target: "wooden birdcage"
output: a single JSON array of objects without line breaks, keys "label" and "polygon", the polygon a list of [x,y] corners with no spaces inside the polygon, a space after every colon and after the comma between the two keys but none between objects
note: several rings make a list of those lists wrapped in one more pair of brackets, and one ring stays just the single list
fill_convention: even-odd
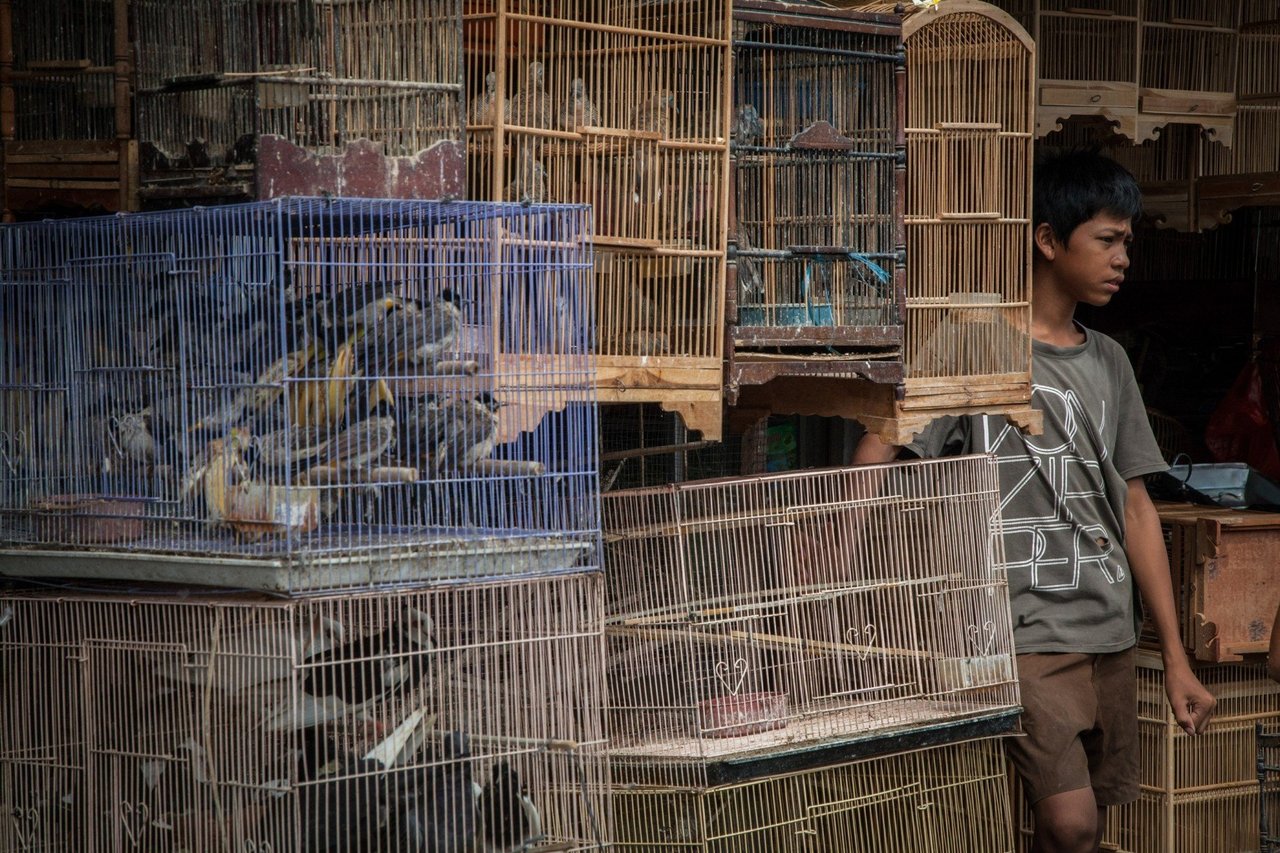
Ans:
[{"label": "wooden birdcage", "polygon": [[1259,805],[1261,829],[1261,853],[1276,853],[1280,848],[1280,725],[1258,723],[1256,734],[1258,743],[1257,754],[1257,767],[1259,790]]},{"label": "wooden birdcage", "polygon": [[1141,114],[1137,139],[1148,139],[1156,129],[1170,122],[1180,121],[1198,124],[1228,147],[1233,143],[1233,120],[1237,106],[1236,91],[1240,3],[1217,0],[1143,0],[1140,31],[1139,106]]},{"label": "wooden birdcage", "polygon": [[801,753],[848,755],[890,735],[977,721],[1005,720],[1017,702],[994,464],[985,456],[951,460],[718,480],[612,492],[605,495],[611,753],[615,766],[632,766],[637,777],[698,785],[737,774],[776,772]]},{"label": "wooden birdcage", "polygon": [[[1258,726],[1273,727],[1280,723],[1280,686],[1270,680],[1263,662],[1194,665],[1195,674],[1219,702],[1211,725],[1205,732],[1191,737],[1182,731],[1169,708],[1160,656],[1155,651],[1138,651],[1139,780],[1140,792],[1137,802],[1110,808],[1102,848],[1128,853],[1166,853],[1170,851],[1224,852],[1258,850]],[[1034,824],[1019,781],[1011,770],[1018,821],[1024,838],[1029,838]]]},{"label": "wooden birdcage", "polygon": [[721,436],[724,287],[726,272],[729,111],[729,3],[725,0],[564,0],[535,4],[515,0],[470,0],[466,3],[468,184],[471,199],[574,202],[592,204],[598,252],[595,298],[599,326],[593,354],[600,402],[658,402],[711,440]]},{"label": "wooden birdcage", "polygon": [[[890,355],[901,347],[902,285],[900,269],[903,141],[899,106],[902,82],[900,18],[890,15],[793,7],[784,13],[772,2],[741,0],[734,5],[734,203],[730,238],[736,260],[727,316],[732,342],[726,385],[730,404],[737,401],[740,385],[761,385],[795,376],[863,376],[881,381],[901,382],[901,362]],[[769,397],[766,388],[750,397]]]},{"label": "wooden birdcage", "polygon": [[996,737],[909,751],[749,781],[703,787],[672,787],[642,782],[615,784],[613,799],[618,851],[672,850],[687,853],[805,853],[814,850],[866,853],[944,849],[990,853],[1013,853],[1013,836],[1002,742]]},{"label": "wooden birdcage", "polygon": [[601,578],[597,572],[514,583],[454,586],[435,590],[286,601],[237,595],[143,593],[140,597],[69,592],[8,592],[0,604],[0,852],[101,850],[385,853],[392,850],[470,850],[482,840],[488,850],[598,850],[610,839],[608,767],[605,757]]},{"label": "wooden birdcage", "polygon": [[137,205],[137,148],[132,139],[131,65],[127,0],[50,0],[46,2],[0,1],[0,140],[2,151],[3,214],[6,219],[55,213],[134,210]]},{"label": "wooden birdcage", "polygon": [[[759,408],[803,414],[839,415],[857,420],[888,443],[903,444],[937,416],[980,412],[1002,414],[1021,427],[1039,430],[1040,414],[1030,406],[1030,239],[1035,47],[1029,35],[1006,13],[978,0],[948,0],[938,6],[910,12],[903,22],[906,72],[905,134],[907,162],[904,210],[906,258],[901,347],[863,365],[851,366],[841,378],[795,376],[776,384]],[[863,12],[888,13],[898,4],[858,2]],[[739,405],[754,406],[757,399],[744,391]],[[852,382],[871,375],[883,383]],[[890,378],[900,368],[902,380]]]},{"label": "wooden birdcage", "polygon": [[461,0],[366,0],[318,5],[257,0],[131,0],[137,56],[137,105],[143,199],[153,207],[189,203],[193,199],[240,200],[323,194],[389,198],[438,198],[463,196]]}]

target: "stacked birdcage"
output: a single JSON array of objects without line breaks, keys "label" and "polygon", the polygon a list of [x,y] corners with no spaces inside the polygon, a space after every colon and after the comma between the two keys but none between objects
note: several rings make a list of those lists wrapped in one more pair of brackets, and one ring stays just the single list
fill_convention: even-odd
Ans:
[{"label": "stacked birdcage", "polygon": [[1280,849],[1280,783],[1280,730],[1280,726],[1259,723],[1256,728],[1257,748],[1257,769],[1259,789],[1259,807],[1261,831],[1261,853],[1274,853]]},{"label": "stacked birdcage", "polygon": [[137,105],[143,196],[153,207],[198,198],[222,200],[330,193],[343,196],[434,198],[462,196],[461,0],[363,0],[325,4],[272,2],[268,0],[130,0],[137,53]]},{"label": "stacked birdcage", "polygon": [[0,821],[0,851],[181,850],[378,853],[394,850],[556,850],[602,849],[610,834],[602,708],[601,577],[582,575],[403,592],[275,600],[249,595],[20,593],[0,599]]},{"label": "stacked birdcage", "polygon": [[903,284],[901,279],[903,140],[898,106],[902,81],[900,18],[892,15],[800,8],[781,15],[773,3],[739,0],[734,4],[733,161],[734,200],[730,239],[734,247],[735,286],[727,313],[733,342],[726,385],[731,404],[742,385],[764,385],[781,377],[865,375],[890,384],[902,381],[901,360],[892,357],[902,344]]},{"label": "stacked birdcage", "polygon": [[729,3],[724,0],[560,0],[538,4],[508,0],[467,2],[469,191],[471,198],[534,202],[579,202],[593,205],[597,248],[594,298],[597,310],[594,362],[600,402],[655,402],[682,415],[688,427],[713,440],[721,436],[723,331],[728,150]]},{"label": "stacked birdcage", "polygon": [[1236,115],[1235,144],[1230,148],[1215,145],[1206,158],[1204,173],[1210,175],[1256,174],[1280,171],[1280,150],[1272,143],[1280,134],[1280,8],[1274,3],[1253,2],[1246,4],[1239,38],[1238,103]]},{"label": "stacked birdcage", "polygon": [[1199,125],[1225,145],[1232,146],[1233,120],[1236,109],[1236,90],[1240,3],[1215,0],[1181,0],[1175,3],[1143,0],[1140,27],[1139,105],[1142,115],[1139,138],[1149,138],[1154,129],[1170,122],[1183,121]]},{"label": "stacked birdcage", "polygon": [[457,577],[482,577],[595,566],[597,536],[595,422],[587,354],[593,307],[585,297],[591,269],[589,223],[584,208],[449,202],[289,199],[224,207],[5,227],[0,233],[4,253],[0,369],[5,390],[0,572],[22,575],[134,577],[292,592]]},{"label": "stacked birdcage", "polygon": [[827,765],[903,733],[958,731],[1012,721],[1018,702],[993,461],[986,456],[954,460],[704,481],[612,492],[604,496],[611,757],[616,780],[625,784],[700,787],[807,766]]},{"label": "stacked birdcage", "polygon": [[1014,848],[1002,746],[997,738],[934,747],[702,789],[641,785],[621,786],[614,795],[618,850],[628,851],[676,850],[688,853],[802,853],[816,849],[854,853],[877,853],[900,850],[943,850],[1011,853]]},{"label": "stacked birdcage", "polygon": [[0,5],[0,140],[3,144],[3,211],[6,217],[29,217],[50,212],[135,209],[136,203],[136,147],[132,141],[127,4],[122,0],[49,0],[45,2],[10,2]]}]

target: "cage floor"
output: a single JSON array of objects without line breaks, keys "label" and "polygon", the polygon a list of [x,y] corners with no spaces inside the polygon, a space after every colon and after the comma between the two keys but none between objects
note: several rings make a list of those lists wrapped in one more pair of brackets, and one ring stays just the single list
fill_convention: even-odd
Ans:
[{"label": "cage floor", "polygon": [[614,757],[686,761],[692,760],[717,761],[853,739],[878,732],[930,725],[1010,709],[1006,706],[977,706],[972,702],[963,703],[923,699],[903,699],[887,703],[819,714],[807,718],[789,720],[785,728],[729,738],[707,738],[685,737],[649,741],[634,745],[613,745],[610,751]]},{"label": "cage floor", "polygon": [[437,580],[470,579],[534,575],[581,568],[596,547],[593,541],[571,536],[518,537],[486,536],[474,531],[464,537],[456,531],[438,531],[436,536],[424,536],[421,531],[411,534],[379,534],[362,542],[348,534],[334,535],[329,549],[322,537],[308,537],[301,548],[297,540],[257,544],[229,556],[226,539],[140,540],[129,543],[130,550],[62,550],[9,548],[0,550],[0,575],[30,578],[68,578],[135,581],[236,588],[275,593],[293,593],[418,583]]}]

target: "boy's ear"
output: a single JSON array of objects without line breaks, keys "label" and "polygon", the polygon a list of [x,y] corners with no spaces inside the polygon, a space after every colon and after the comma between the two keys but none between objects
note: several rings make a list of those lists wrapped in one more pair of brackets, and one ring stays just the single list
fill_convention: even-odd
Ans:
[{"label": "boy's ear", "polygon": [[1051,262],[1055,259],[1056,255],[1063,247],[1055,235],[1051,226],[1047,223],[1040,223],[1033,232],[1033,247],[1047,261]]}]

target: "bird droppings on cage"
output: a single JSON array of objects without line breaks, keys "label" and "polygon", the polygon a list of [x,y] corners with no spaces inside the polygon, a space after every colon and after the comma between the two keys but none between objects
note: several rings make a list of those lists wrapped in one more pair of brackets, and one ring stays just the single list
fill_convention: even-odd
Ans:
[{"label": "bird droppings on cage", "polygon": [[[593,564],[597,535],[595,421],[588,360],[594,313],[585,283],[592,270],[588,222],[583,207],[423,202],[289,199],[211,209],[11,226],[0,229],[6,271],[0,285],[0,375],[10,407],[0,422],[5,467],[0,535],[12,556],[29,547],[279,560],[307,567],[309,576],[262,581],[319,587],[366,584],[348,571],[362,560],[402,558],[406,572],[385,581],[437,576],[429,556],[437,546],[463,553],[473,544],[478,558],[469,568],[452,559],[442,573],[498,574]],[[21,573],[22,564],[0,559],[0,571]]]},{"label": "bird droppings on cage", "polygon": [[[5,598],[12,619],[0,629],[0,806],[16,819],[0,822],[0,851],[44,850],[68,853],[125,839],[132,848],[159,851],[226,849],[283,853],[382,853],[393,850],[499,852],[600,849],[610,836],[604,753],[600,576],[586,574],[378,595],[315,597],[287,602],[243,595],[208,598],[153,595],[137,601],[60,593]],[[49,707],[92,707],[93,714],[42,715]]]},{"label": "bird droppings on cage", "polygon": [[714,764],[817,748],[984,715],[1015,712],[1018,703],[994,464],[985,456],[953,460],[715,480],[610,492],[603,497],[608,615],[608,674],[612,698],[610,729],[615,764],[666,769],[672,779],[700,780]]}]

